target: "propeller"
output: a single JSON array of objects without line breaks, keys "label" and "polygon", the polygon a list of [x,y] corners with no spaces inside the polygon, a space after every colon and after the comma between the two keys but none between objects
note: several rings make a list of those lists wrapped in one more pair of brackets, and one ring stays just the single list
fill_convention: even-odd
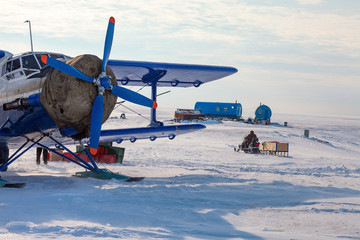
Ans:
[{"label": "propeller", "polygon": [[72,66],[63,62],[47,56],[48,55],[41,55],[41,60],[46,64],[58,70],[82,80],[92,83],[97,86],[98,94],[94,100],[91,113],[90,130],[90,152],[94,156],[97,152],[100,137],[104,108],[104,95],[105,90],[110,90],[112,94],[116,95],[118,97],[130,102],[155,109],[157,106],[156,102],[138,93],[123,87],[115,85],[111,85],[110,76],[106,76],[106,68],[111,50],[113,40],[115,21],[114,17],[110,17],[106,34],[102,66],[100,75],[96,78],[89,77]]}]

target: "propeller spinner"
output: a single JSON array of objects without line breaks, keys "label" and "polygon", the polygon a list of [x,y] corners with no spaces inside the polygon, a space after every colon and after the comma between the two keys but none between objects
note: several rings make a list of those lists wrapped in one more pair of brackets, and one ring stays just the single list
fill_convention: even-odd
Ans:
[{"label": "propeller spinner", "polygon": [[90,128],[90,152],[94,156],[97,152],[100,137],[104,108],[104,99],[103,95],[106,90],[108,90],[114,95],[127,101],[140,105],[156,109],[158,104],[154,101],[138,93],[123,87],[111,84],[110,76],[106,75],[106,68],[111,50],[113,40],[115,21],[114,17],[110,17],[107,30],[105,41],[101,72],[99,76],[95,78],[90,77],[76,69],[74,67],[56,59],[43,55],[41,59],[44,63],[60,71],[90,83],[93,83],[97,88],[98,95],[96,96],[92,106]]}]

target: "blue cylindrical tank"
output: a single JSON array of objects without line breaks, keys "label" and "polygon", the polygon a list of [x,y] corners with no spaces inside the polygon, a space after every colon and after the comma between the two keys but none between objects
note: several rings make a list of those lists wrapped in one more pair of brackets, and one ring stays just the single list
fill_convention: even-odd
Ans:
[{"label": "blue cylindrical tank", "polygon": [[201,113],[208,117],[213,117],[217,118],[221,117],[230,118],[240,119],[240,118],[242,114],[242,107],[240,103],[232,103],[212,102],[196,102],[195,107],[193,107],[197,110],[200,110]]},{"label": "blue cylindrical tank", "polygon": [[255,117],[260,120],[270,120],[272,113],[271,109],[266,105],[261,105],[256,109],[255,113]]}]

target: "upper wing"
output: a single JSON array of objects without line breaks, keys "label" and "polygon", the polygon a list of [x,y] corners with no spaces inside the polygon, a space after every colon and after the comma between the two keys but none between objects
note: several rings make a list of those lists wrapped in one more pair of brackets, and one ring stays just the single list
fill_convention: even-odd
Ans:
[{"label": "upper wing", "polygon": [[185,64],[162,63],[150,62],[128,61],[118,60],[109,60],[108,64],[114,73],[118,81],[123,85],[136,86],[142,86],[145,84],[151,85],[152,81],[157,80],[157,86],[189,87],[192,86],[198,87],[203,83],[219,79],[228,76],[237,72],[237,68],[222,66],[199,65]]}]

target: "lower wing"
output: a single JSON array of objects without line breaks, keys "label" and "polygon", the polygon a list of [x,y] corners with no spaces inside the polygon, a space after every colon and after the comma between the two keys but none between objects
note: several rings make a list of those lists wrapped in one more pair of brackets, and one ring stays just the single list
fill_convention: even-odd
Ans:
[{"label": "lower wing", "polygon": [[[183,125],[160,126],[154,127],[128,128],[124,129],[119,129],[103,130],[101,131],[100,142],[115,142],[120,143],[124,141],[129,141],[134,142],[140,139],[148,139],[152,141],[156,140],[158,138],[169,138],[170,140],[174,139],[178,135],[184,134],[207,128],[201,124],[185,124]],[[68,139],[60,142],[66,144],[75,144],[79,143],[73,140]],[[88,139],[85,139],[84,142],[88,142]]]}]

